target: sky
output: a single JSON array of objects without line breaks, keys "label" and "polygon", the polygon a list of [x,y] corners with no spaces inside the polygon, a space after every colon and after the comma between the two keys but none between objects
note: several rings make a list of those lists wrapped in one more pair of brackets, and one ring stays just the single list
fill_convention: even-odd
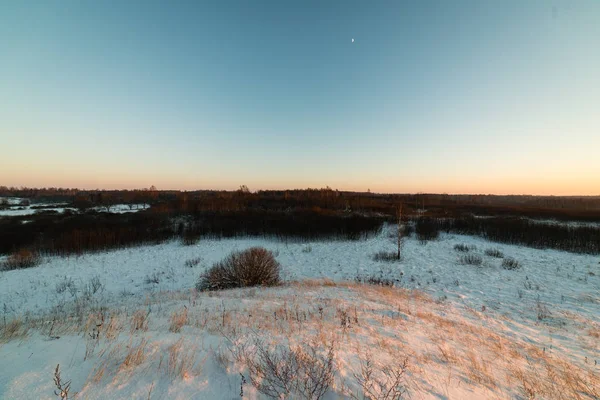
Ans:
[{"label": "sky", "polygon": [[233,189],[245,184],[252,190],[331,186],[340,190],[404,193],[410,192],[580,195],[600,195],[600,0],[416,1],[178,1],[0,0],[0,186],[106,188]]}]

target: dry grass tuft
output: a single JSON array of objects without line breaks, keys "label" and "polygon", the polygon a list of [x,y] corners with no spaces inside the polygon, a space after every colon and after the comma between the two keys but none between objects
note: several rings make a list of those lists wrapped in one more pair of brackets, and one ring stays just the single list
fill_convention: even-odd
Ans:
[{"label": "dry grass tuft", "polygon": [[120,367],[120,371],[121,370],[131,369],[142,364],[146,358],[146,347],[148,343],[147,338],[142,338],[138,344],[134,345],[130,342],[128,346],[128,350],[126,355]]},{"label": "dry grass tuft", "polygon": [[19,269],[29,268],[37,266],[41,262],[41,258],[38,253],[33,252],[27,249],[21,249],[16,252],[11,254],[8,258],[4,263],[0,264],[0,270],[7,270],[7,271]]},{"label": "dry grass tuft", "polygon": [[28,330],[27,326],[18,318],[17,318],[10,321],[4,325],[0,327],[0,341],[8,341],[13,339],[22,337],[26,335]]},{"label": "dry grass tuft", "polygon": [[110,341],[115,340],[123,329],[123,324],[117,313],[111,315],[109,320],[106,324],[104,330],[104,338]]},{"label": "dry grass tuft", "polygon": [[195,368],[196,360],[196,346],[185,345],[183,337],[168,348],[169,357],[167,363],[167,374],[171,380],[178,379],[187,379],[200,374],[199,368]]},{"label": "dry grass tuft", "polygon": [[504,256],[504,255],[500,250],[493,248],[489,248],[485,250],[485,255],[496,258],[503,258]]},{"label": "dry grass tuft", "polygon": [[170,318],[170,324],[169,331],[175,333],[179,333],[184,325],[188,324],[188,310],[186,306],[179,312],[174,311]]},{"label": "dry grass tuft", "polygon": [[149,309],[148,311],[141,310],[137,310],[132,317],[130,333],[132,334],[138,331],[146,332],[148,329],[148,318],[150,313]]}]

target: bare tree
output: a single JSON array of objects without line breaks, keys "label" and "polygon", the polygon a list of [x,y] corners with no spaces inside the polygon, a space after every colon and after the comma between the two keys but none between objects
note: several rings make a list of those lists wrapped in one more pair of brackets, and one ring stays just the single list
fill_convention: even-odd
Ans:
[{"label": "bare tree", "polygon": [[115,203],[115,199],[110,194],[106,193],[104,193],[101,198],[101,207],[105,209],[107,213],[110,213],[111,208],[114,204]]},{"label": "bare tree", "polygon": [[249,188],[245,185],[241,185],[239,189],[239,192],[243,194],[247,194],[251,192],[250,191]]}]

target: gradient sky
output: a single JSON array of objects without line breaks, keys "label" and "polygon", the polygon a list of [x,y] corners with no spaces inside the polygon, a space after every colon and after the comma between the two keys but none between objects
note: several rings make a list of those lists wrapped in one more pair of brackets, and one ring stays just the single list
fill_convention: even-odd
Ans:
[{"label": "gradient sky", "polygon": [[600,1],[480,1],[142,1],[0,0],[0,185],[98,188],[139,188],[154,185],[161,189],[233,189],[244,183],[251,189],[322,187],[385,192],[600,194]]}]

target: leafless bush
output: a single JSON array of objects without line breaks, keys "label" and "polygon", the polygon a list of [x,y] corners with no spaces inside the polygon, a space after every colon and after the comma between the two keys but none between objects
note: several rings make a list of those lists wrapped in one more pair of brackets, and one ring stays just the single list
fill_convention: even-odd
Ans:
[{"label": "leafless bush", "polygon": [[94,276],[94,277],[90,279],[89,283],[92,293],[93,294],[94,294],[103,289],[104,285],[101,281],[99,277],[100,276]]},{"label": "leafless bush", "polygon": [[512,258],[508,257],[510,258],[505,258],[502,263],[502,267],[507,270],[515,270],[521,268],[521,266],[519,262],[516,259]]},{"label": "leafless bush", "polygon": [[75,284],[71,277],[66,277],[65,275],[64,279],[56,283],[55,288],[55,290],[57,294],[61,294],[68,290],[74,293],[76,293],[77,289]]},{"label": "leafless bush", "polygon": [[462,264],[478,266],[482,264],[482,257],[478,255],[474,254],[468,254],[460,257],[460,261]]},{"label": "leafless bush", "polygon": [[361,371],[353,375],[361,387],[362,391],[362,397],[351,394],[354,399],[375,400],[394,400],[401,399],[407,392],[405,381],[405,375],[408,364],[407,358],[395,366],[387,366],[377,369],[371,357],[367,356],[365,360],[361,360]]},{"label": "leafless bush", "polygon": [[185,267],[192,268],[198,266],[202,260],[201,256],[196,258],[185,261]]},{"label": "leafless bush", "polygon": [[415,226],[415,231],[417,235],[418,240],[424,242],[430,240],[436,240],[439,236],[439,227],[437,221],[431,218],[425,217],[421,217],[416,220]]},{"label": "leafless bush", "polygon": [[251,381],[258,391],[272,398],[281,398],[293,395],[308,399],[321,399],[328,390],[333,381],[335,371],[334,358],[335,353],[333,343],[328,345],[324,354],[320,352],[317,344],[311,343],[294,348],[281,346],[270,350],[262,342],[256,341],[256,357],[249,357],[248,362]]},{"label": "leafless bush", "polygon": [[197,290],[217,290],[240,287],[255,286],[259,285],[272,286],[280,283],[280,265],[275,258],[272,252],[260,247],[255,247],[239,252],[234,252],[221,262],[214,264],[212,268],[202,275],[196,285]]},{"label": "leafless bush", "polygon": [[312,251],[312,246],[308,245],[304,247],[303,246],[302,251],[304,253],[311,253]]},{"label": "leafless bush", "polygon": [[414,233],[415,229],[415,226],[406,224],[402,226],[402,237],[409,237]]},{"label": "leafless bush", "polygon": [[504,256],[502,252],[500,250],[492,248],[490,248],[485,250],[485,255],[492,257],[499,258],[503,258]]},{"label": "leafless bush", "polygon": [[374,261],[391,262],[397,261],[399,260],[397,252],[393,251],[380,251],[376,253],[372,257]]},{"label": "leafless bush", "polygon": [[468,246],[464,244],[457,244],[454,246],[454,250],[462,252],[469,252],[470,249],[469,246]]},{"label": "leafless bush", "polygon": [[189,231],[185,231],[182,238],[182,243],[187,246],[191,246],[196,244],[200,239],[200,235]]},{"label": "leafless bush", "polygon": [[0,265],[0,269],[7,271],[35,267],[41,262],[41,258],[38,254],[26,249],[22,249],[10,255],[6,261]]},{"label": "leafless bush", "polygon": [[84,286],[83,291],[83,296],[89,299],[91,299],[96,293],[101,292],[104,290],[104,285],[101,280],[99,276],[95,276],[90,279],[90,281]]},{"label": "leafless bush", "polygon": [[144,281],[145,281],[146,284],[159,284],[160,282],[160,274],[156,272],[146,276]]},{"label": "leafless bush", "polygon": [[550,317],[550,312],[547,306],[538,299],[536,303],[537,320],[542,321]]}]

